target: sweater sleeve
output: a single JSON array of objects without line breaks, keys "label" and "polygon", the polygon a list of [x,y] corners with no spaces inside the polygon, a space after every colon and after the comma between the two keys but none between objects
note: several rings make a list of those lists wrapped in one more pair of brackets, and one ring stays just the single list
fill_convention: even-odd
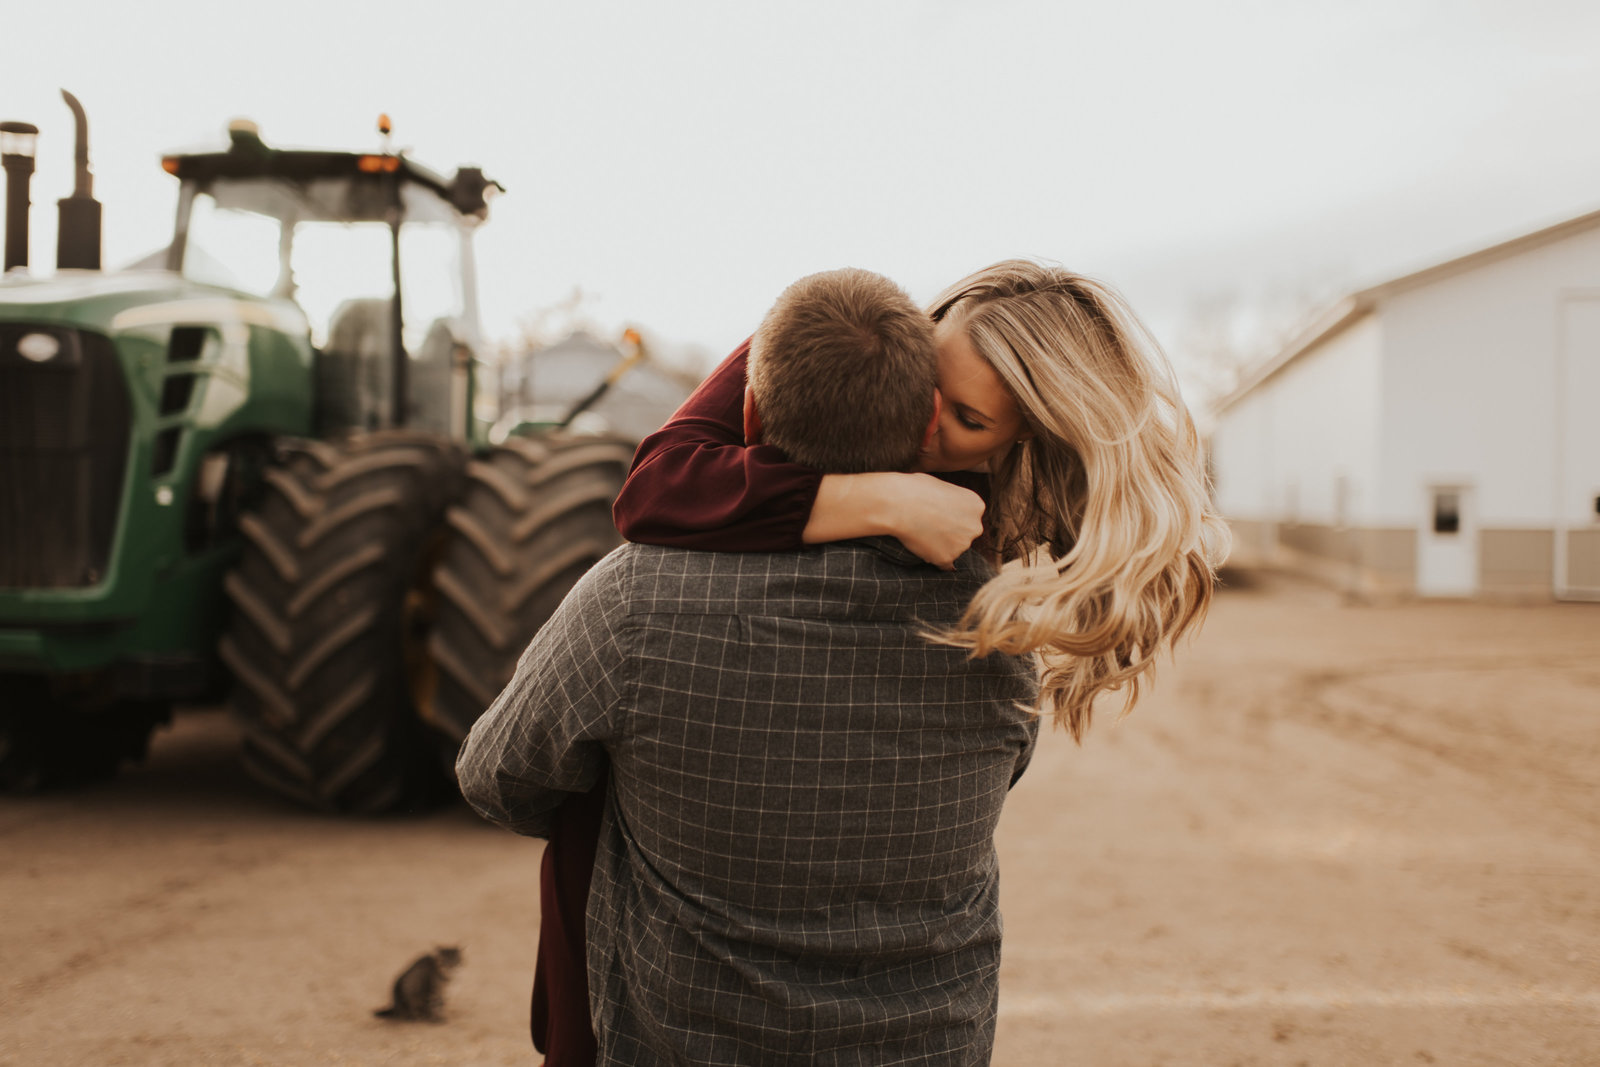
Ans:
[{"label": "sweater sleeve", "polygon": [[694,392],[663,427],[640,443],[629,475],[613,506],[617,529],[630,541],[666,546],[725,551],[784,551],[799,548],[822,475],[817,470],[788,461],[780,450],[768,445],[746,446],[743,436],[743,400],[749,343],[747,339]]}]

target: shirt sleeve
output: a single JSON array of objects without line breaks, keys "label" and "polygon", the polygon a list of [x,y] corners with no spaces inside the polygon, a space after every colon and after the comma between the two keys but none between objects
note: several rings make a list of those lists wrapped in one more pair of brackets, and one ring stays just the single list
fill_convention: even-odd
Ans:
[{"label": "shirt sleeve", "polygon": [[746,446],[743,435],[743,400],[749,343],[747,339],[695,391],[662,429],[646,438],[639,446],[629,475],[613,506],[616,528],[630,541],[668,546],[720,551],[785,551],[800,548],[822,474],[815,469],[788,461],[779,449],[765,445]]},{"label": "shirt sleeve", "polygon": [[1039,729],[1039,720],[1036,714],[1023,724],[1023,739],[1008,788],[1014,788],[1031,763],[1032,756],[1036,748]]},{"label": "shirt sleeve", "polygon": [[462,795],[481,816],[520,834],[548,838],[556,808],[573,793],[587,792],[607,765],[606,742],[616,736],[629,672],[621,576],[625,567],[615,553],[586,574],[534,638],[521,657],[511,682],[472,728],[457,758],[456,771]]}]

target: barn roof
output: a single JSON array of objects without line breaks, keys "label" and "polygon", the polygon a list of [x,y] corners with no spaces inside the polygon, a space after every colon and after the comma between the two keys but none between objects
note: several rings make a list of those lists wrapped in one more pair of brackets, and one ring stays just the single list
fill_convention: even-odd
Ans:
[{"label": "barn roof", "polygon": [[1581,233],[1600,225],[1600,209],[1532,232],[1462,255],[1351,293],[1318,314],[1275,355],[1249,373],[1238,387],[1216,404],[1214,414],[1219,415],[1313,350],[1341,333],[1392,296],[1466,272]]}]

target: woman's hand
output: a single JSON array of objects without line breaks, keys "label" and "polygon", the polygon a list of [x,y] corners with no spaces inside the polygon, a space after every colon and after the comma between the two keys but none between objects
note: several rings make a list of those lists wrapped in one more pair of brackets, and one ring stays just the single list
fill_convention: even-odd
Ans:
[{"label": "woman's hand", "polygon": [[823,476],[802,540],[810,544],[876,535],[895,536],[911,553],[943,569],[953,569],[954,562],[983,531],[984,501],[975,493],[926,474],[885,472]]}]

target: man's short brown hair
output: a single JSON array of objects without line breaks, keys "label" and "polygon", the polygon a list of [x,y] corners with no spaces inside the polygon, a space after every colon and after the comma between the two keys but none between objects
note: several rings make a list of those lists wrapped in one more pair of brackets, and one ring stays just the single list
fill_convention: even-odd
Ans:
[{"label": "man's short brown hair", "polygon": [[788,286],[761,322],[752,341],[747,374],[762,426],[762,442],[780,448],[791,460],[830,473],[907,470],[914,464],[932,413],[937,379],[932,322],[904,291],[884,276],[860,269],[848,268],[810,275]]}]

